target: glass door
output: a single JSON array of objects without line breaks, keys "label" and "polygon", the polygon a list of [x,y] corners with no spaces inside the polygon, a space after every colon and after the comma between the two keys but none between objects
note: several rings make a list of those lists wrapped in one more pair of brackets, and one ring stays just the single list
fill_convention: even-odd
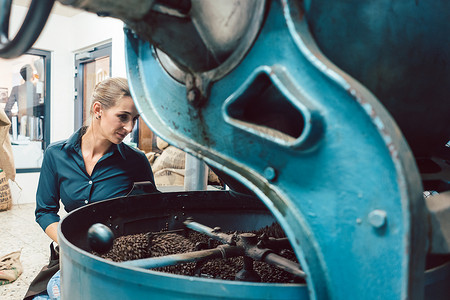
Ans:
[{"label": "glass door", "polygon": [[3,109],[11,122],[10,137],[16,170],[18,173],[39,171],[43,157],[43,152],[49,143],[50,127],[50,52],[36,49],[31,49],[26,54],[14,59],[0,59],[0,109]]},{"label": "glass door", "polygon": [[75,117],[75,129],[77,129],[84,125],[87,125],[90,120],[90,113],[89,113],[91,102],[91,95],[96,85],[103,80],[111,76],[111,43],[109,43],[104,45],[96,47],[91,50],[79,53],[75,55]]},{"label": "glass door", "polygon": [[[75,75],[75,130],[84,125],[89,125],[90,119],[90,115],[91,95],[96,85],[103,80],[111,76],[111,52],[112,44],[110,43],[96,47],[91,50],[75,54],[76,77]],[[137,147],[145,152],[158,152],[156,145],[156,137],[143,121],[140,117],[135,128],[125,142]]]}]

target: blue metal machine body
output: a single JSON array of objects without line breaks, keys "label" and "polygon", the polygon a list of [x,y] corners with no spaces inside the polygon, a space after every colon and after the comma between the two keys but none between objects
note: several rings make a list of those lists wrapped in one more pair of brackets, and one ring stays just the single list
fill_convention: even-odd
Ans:
[{"label": "blue metal machine body", "polygon": [[[388,0],[296,0],[128,0],[57,0],[61,3],[125,20],[127,69],[134,100],[145,122],[164,140],[207,162],[215,171],[237,184],[239,192],[154,194],[106,200],[76,210],[61,221],[58,230],[60,246],[62,299],[145,299],[149,298],[194,299],[450,299],[450,231],[445,228],[450,210],[450,150],[449,64],[450,60],[450,1]],[[165,223],[167,228],[180,229],[186,212],[208,225],[232,226],[227,230],[247,230],[248,251],[258,247],[249,231],[270,225],[275,219],[283,228],[304,272],[287,263],[289,268],[306,277],[306,283],[272,284],[218,280],[167,274],[107,261],[89,252],[85,234],[95,222],[108,223],[117,236],[161,229]],[[37,38],[53,5],[53,0],[40,1],[34,0],[15,38],[9,38],[10,1],[0,1],[0,56],[8,58],[22,55]],[[431,192],[445,192],[425,205],[422,184]],[[252,256],[245,252],[243,271],[248,271]],[[428,174],[420,175],[416,163]]]},{"label": "blue metal machine body", "polygon": [[[381,298],[386,299],[422,298],[427,225],[420,177],[411,151],[392,117],[369,90],[335,66],[320,52],[309,31],[301,4],[291,1],[271,1],[264,24],[255,42],[242,61],[230,72],[211,84],[209,96],[203,106],[195,107],[186,100],[186,87],[168,74],[161,65],[154,48],[128,31],[126,49],[129,78],[132,86],[133,96],[144,119],[158,135],[170,143],[204,160],[209,164],[239,180],[253,191],[267,206],[283,227],[306,273],[310,298],[316,299],[348,299],[350,291],[353,299]],[[284,121],[298,126],[281,134],[264,128],[257,122],[245,116],[245,110],[251,110],[258,106],[277,126]]]},{"label": "blue metal machine body", "polygon": [[[128,267],[103,260],[88,253],[70,239],[71,223],[76,224],[76,214],[69,215],[60,225],[63,288],[71,292],[62,297],[68,300],[72,295],[97,299],[103,296],[97,287],[111,288],[111,297],[144,298],[148,295],[172,299],[221,298],[366,299],[425,299],[447,299],[450,292],[446,286],[450,276],[450,263],[425,271],[428,225],[421,178],[413,154],[431,156],[447,137],[449,104],[442,102],[448,94],[440,81],[449,78],[445,67],[421,57],[422,53],[433,53],[447,63],[450,49],[448,39],[438,43],[450,30],[440,16],[432,24],[416,29],[415,25],[431,19],[447,6],[445,0],[426,4],[421,1],[302,1],[268,0],[258,32],[245,41],[239,50],[212,64],[204,63],[196,71],[194,62],[174,71],[161,51],[149,42],[154,32],[163,47],[169,39],[153,28],[136,33],[136,27],[125,28],[128,76],[135,102],[142,117],[155,133],[168,142],[203,160],[216,170],[234,178],[254,193],[282,226],[306,275],[307,285],[271,285],[222,281],[163,274]],[[418,118],[420,108],[437,113],[425,116],[422,128],[408,117]],[[94,204],[84,209],[96,220],[103,204]],[[196,57],[175,49],[180,63]],[[115,199],[110,205],[118,205],[118,215],[129,208]],[[413,77],[414,65],[425,73]],[[125,286],[118,283],[125,277],[133,278]],[[435,71],[440,79],[428,78]],[[420,99],[430,94],[430,102]],[[415,48],[414,41],[419,41],[420,46]],[[401,131],[407,135],[409,146]],[[433,89],[435,81],[440,88]]]}]

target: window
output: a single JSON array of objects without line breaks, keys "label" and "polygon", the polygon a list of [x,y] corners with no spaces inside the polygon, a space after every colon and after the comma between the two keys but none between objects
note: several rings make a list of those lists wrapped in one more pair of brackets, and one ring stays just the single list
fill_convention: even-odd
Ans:
[{"label": "window", "polygon": [[39,171],[43,157],[43,152],[49,143],[50,127],[50,52],[36,49],[31,49],[26,54],[14,59],[0,59],[0,108],[4,109],[11,121],[11,126],[10,133],[12,148],[16,170],[18,173]]}]

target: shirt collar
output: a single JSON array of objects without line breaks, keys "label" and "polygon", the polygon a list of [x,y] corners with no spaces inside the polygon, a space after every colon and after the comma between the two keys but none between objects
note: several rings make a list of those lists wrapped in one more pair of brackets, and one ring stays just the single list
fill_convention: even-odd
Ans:
[{"label": "shirt collar", "polygon": [[[63,144],[61,148],[67,147],[81,154],[81,139],[82,135],[86,132],[87,127],[84,126],[79,129],[70,136]],[[125,161],[126,157],[125,150],[125,147],[122,142],[119,144],[112,144],[108,153],[112,152],[113,153],[117,151]]]},{"label": "shirt collar", "polygon": [[76,150],[78,148],[79,150],[80,146],[81,136],[83,135],[86,129],[86,127],[82,127],[79,129],[70,136],[62,145],[61,149],[65,148],[66,147]]},{"label": "shirt collar", "polygon": [[126,160],[125,147],[125,146],[122,141],[122,143],[118,144],[119,145],[114,144],[113,143],[112,148],[115,147],[115,148],[120,154],[124,160]]}]

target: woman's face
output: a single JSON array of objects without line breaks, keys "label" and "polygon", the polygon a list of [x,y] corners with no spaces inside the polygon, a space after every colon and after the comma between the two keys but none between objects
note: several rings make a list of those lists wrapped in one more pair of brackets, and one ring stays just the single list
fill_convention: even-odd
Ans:
[{"label": "woman's face", "polygon": [[121,99],[120,99],[116,105],[106,110],[102,110],[100,121],[100,125],[101,131],[104,137],[112,143],[117,144],[121,143],[126,136],[131,132],[139,116],[133,101],[131,97],[125,96]]}]

